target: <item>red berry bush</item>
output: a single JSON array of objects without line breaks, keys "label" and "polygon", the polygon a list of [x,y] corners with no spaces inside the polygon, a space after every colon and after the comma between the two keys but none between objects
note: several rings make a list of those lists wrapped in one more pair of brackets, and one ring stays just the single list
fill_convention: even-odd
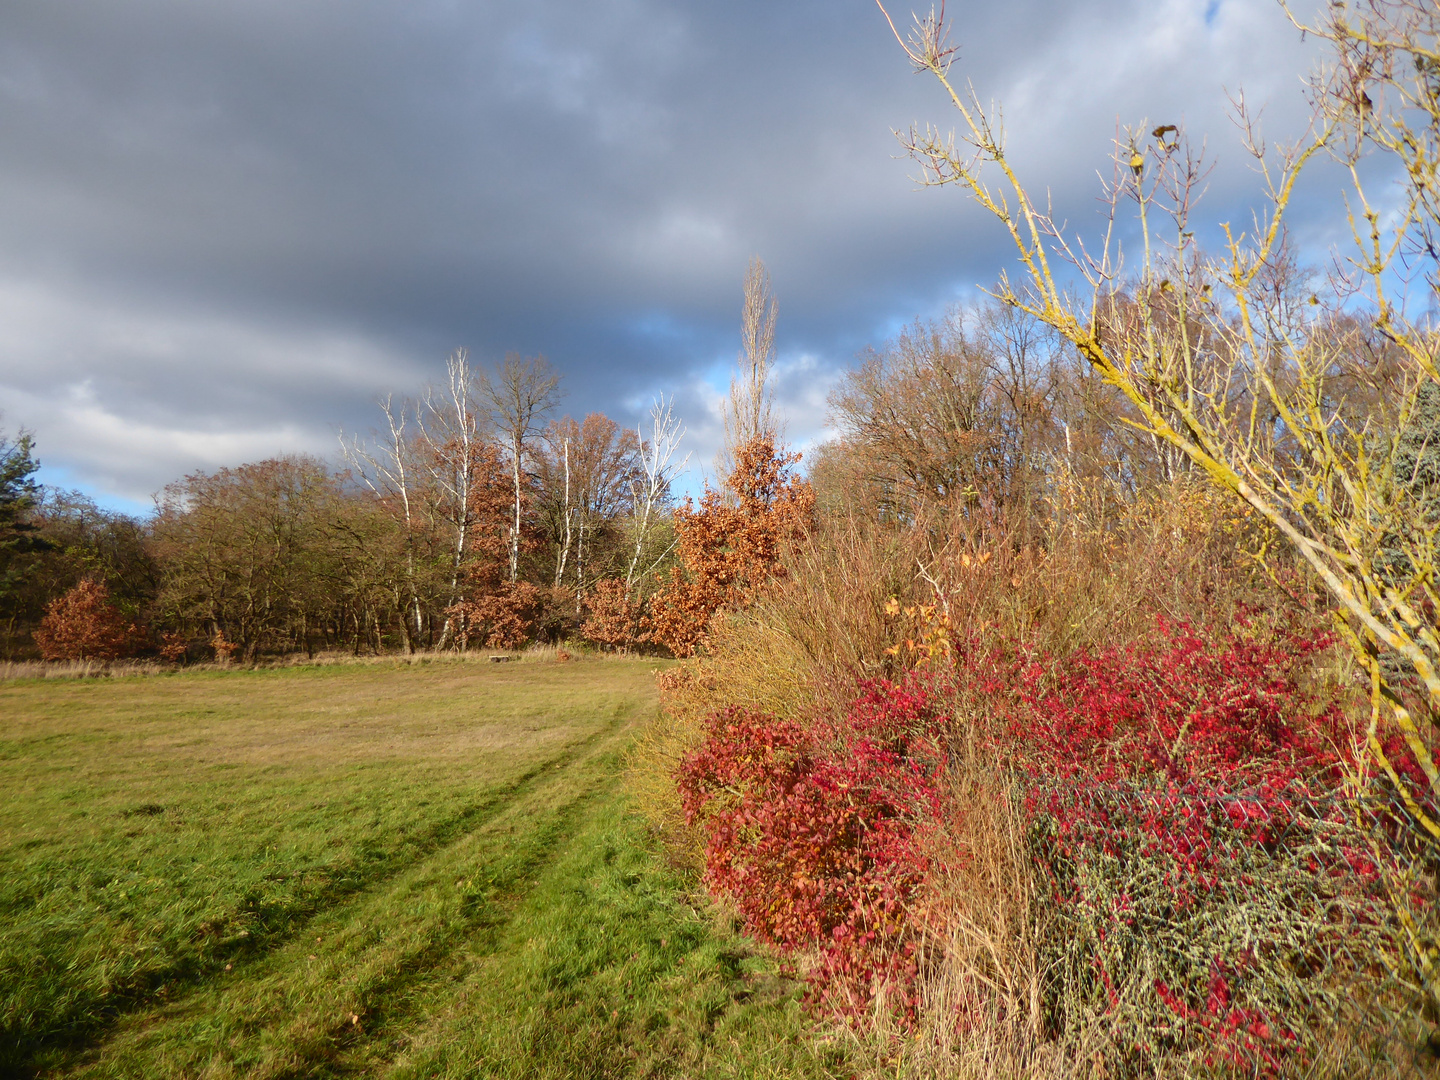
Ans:
[{"label": "red berry bush", "polygon": [[1334,643],[1330,634],[1234,633],[1220,642],[1207,642],[1187,624],[1161,620],[1153,644],[1065,658],[1033,657],[1020,666],[1016,695],[1021,707],[1011,713],[1008,735],[1015,762],[1028,774],[1082,778],[1090,781],[1139,780],[1168,783],[1219,782],[1229,787],[1256,786],[1280,787],[1301,778],[1332,788],[1337,779],[1343,723],[1337,702],[1313,697],[1301,684],[1313,658]]},{"label": "red berry bush", "polygon": [[[928,859],[938,831],[961,834],[946,746],[960,734],[974,736],[1012,776],[1040,906],[1039,965],[1045,976],[1042,1035],[1094,1061],[1106,1075],[1140,1077],[1177,1065],[1200,1074],[1271,1076],[1318,1065],[1339,1031],[1350,1043],[1389,1036],[1370,1025],[1375,957],[1394,953],[1398,930],[1379,861],[1394,857],[1400,799],[1360,824],[1342,786],[1352,746],[1338,700],[1309,686],[1331,638],[1239,624],[1230,634],[1210,640],[1186,624],[1161,622],[1149,645],[1058,657],[972,639],[954,639],[937,669],[899,682],[865,681],[843,720],[806,724],[733,708],[710,716],[701,746],[684,760],[678,779],[687,819],[705,830],[707,885],[733,902],[751,933],[793,954],[813,955],[810,1002],[828,1014],[857,1021],[879,1003],[909,1024],[917,1022],[922,980],[943,961],[920,945],[947,940],[937,882]],[[1433,879],[1421,876],[1408,902],[1415,926],[1433,923]],[[954,693],[964,699],[970,728],[961,734],[946,704]],[[1377,1043],[1359,1052],[1391,1053]],[[974,1018],[956,1014],[957,1031]]]},{"label": "red berry bush", "polygon": [[1329,636],[1238,632],[1210,643],[1184,624],[1161,624],[1153,645],[1066,658],[1030,657],[1020,664],[1002,735],[1024,785],[1030,845],[1051,910],[1046,959],[1052,978],[1048,1007],[1052,1033],[1075,1032],[1100,1019],[1112,1068],[1120,1075],[1150,1075],[1159,1059],[1189,1058],[1198,1066],[1268,1076],[1313,1052],[1305,1036],[1342,1015],[1360,958],[1377,955],[1387,919],[1375,882],[1374,852],[1350,827],[1339,788],[1347,743],[1338,702],[1307,692],[1303,677]]}]

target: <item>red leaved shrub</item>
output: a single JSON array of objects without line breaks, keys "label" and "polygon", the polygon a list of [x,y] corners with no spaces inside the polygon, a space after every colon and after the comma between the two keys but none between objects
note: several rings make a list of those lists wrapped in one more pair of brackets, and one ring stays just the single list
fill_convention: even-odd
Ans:
[{"label": "red leaved shrub", "polygon": [[710,716],[703,745],[683,761],[678,781],[688,820],[701,823],[707,832],[706,879],[710,888],[733,899],[750,932],[789,951],[818,948],[820,961],[811,976],[811,1000],[827,1011],[853,1019],[863,1014],[882,991],[903,1016],[914,1019],[917,938],[910,918],[928,867],[920,840],[940,817],[945,759],[941,739],[948,722],[920,683],[864,682],[845,724],[811,726],[732,708]]},{"label": "red leaved shrub", "polygon": [[[1380,865],[1397,810],[1380,808],[1360,826],[1341,786],[1354,746],[1336,691],[1317,679],[1331,635],[1247,623],[1244,613],[1222,634],[1162,620],[1146,644],[1055,656],[977,631],[963,635],[935,608],[894,606],[910,637],[891,654],[929,669],[898,682],[863,682],[843,720],[803,723],[736,707],[711,714],[700,747],[684,759],[677,779],[687,819],[704,833],[706,884],[732,901],[750,932],[790,953],[813,954],[810,1002],[828,1014],[857,1021],[880,1001],[909,1025],[917,1022],[922,1001],[947,1011],[922,1018],[962,1034],[992,1014],[982,986],[989,969],[946,952],[972,914],[945,886],[978,857],[960,838],[976,816],[956,801],[964,770],[998,765],[997,795],[1017,812],[1017,873],[1043,913],[1024,939],[1039,973],[1031,1032],[1117,1077],[1152,1075],[1168,1061],[1263,1077],[1317,1061],[1336,1028],[1316,1029],[1316,1018],[1341,1018],[1370,984],[1374,958],[1393,948],[1394,923],[1384,885],[1397,876]],[[1418,926],[1433,903],[1432,886],[1416,878],[1410,913]],[[977,980],[952,992],[937,992],[940,979]],[[944,849],[960,852],[942,866],[929,860]]]},{"label": "red leaved shrub", "polygon": [[1222,779],[1228,788],[1260,783],[1275,788],[1303,778],[1337,780],[1343,720],[1337,701],[1314,699],[1300,684],[1311,659],[1334,643],[1332,634],[1277,632],[1264,637],[1234,633],[1218,643],[1205,642],[1189,624],[1161,620],[1152,646],[1078,653],[1063,659],[1035,656],[1019,670],[1016,694],[1020,707],[1011,713],[1007,742],[1017,766],[1029,774],[1085,778],[1099,782],[1118,780],[1159,780],[1174,784]]},{"label": "red leaved shrub", "polygon": [[[1061,1029],[1104,1016],[1120,1071],[1143,1072],[1168,1053],[1197,1054],[1209,1064],[1268,1076],[1299,1051],[1308,1012],[1340,1009],[1332,973],[1359,938],[1380,924],[1379,909],[1363,888],[1376,869],[1362,843],[1336,842],[1348,808],[1336,795],[1347,744],[1339,702],[1307,691],[1303,675],[1332,640],[1325,634],[1235,632],[1209,643],[1186,624],[1161,622],[1152,645],[1065,657],[1023,656],[1012,664],[1013,684],[996,736],[1022,779],[1030,845],[1053,914],[1051,1022]],[[1326,958],[1311,971],[1294,963],[1297,953]]]}]

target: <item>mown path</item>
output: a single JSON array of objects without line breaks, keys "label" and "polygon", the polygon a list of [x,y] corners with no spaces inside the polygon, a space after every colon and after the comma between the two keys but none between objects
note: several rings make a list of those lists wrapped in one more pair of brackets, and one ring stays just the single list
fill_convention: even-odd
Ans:
[{"label": "mown path", "polygon": [[370,665],[88,682],[0,684],[0,791],[28,793],[0,807],[0,1067],[3,1075],[141,1077],[831,1075],[844,1056],[807,1034],[793,984],[697,909],[648,842],[622,788],[622,752],[655,709],[652,672],[642,662],[592,661],[567,665]]}]

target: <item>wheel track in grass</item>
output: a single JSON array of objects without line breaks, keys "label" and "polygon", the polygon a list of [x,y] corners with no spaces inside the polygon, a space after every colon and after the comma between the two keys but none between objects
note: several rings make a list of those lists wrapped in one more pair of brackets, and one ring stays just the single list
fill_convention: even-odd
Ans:
[{"label": "wheel track in grass", "polygon": [[[42,1036],[14,1046],[10,1055],[0,1055],[0,1076],[59,1075],[50,1068],[38,1071],[37,1060],[44,1057],[64,1069],[59,1058],[80,1066],[103,1057],[106,1042],[118,1024],[156,1007],[155,995],[160,987],[181,992],[158,1007],[162,1014],[182,1013],[208,981],[223,975],[226,962],[233,964],[236,977],[244,977],[311,932],[317,922],[328,921],[369,898],[382,895],[400,879],[419,870],[488,828],[530,797],[544,793],[573,766],[593,757],[619,733],[633,712],[619,709],[594,729],[501,785],[492,786],[478,802],[428,829],[421,840],[407,844],[402,857],[384,861],[372,874],[337,877],[335,886],[308,896],[302,910],[287,909],[285,927],[252,937],[241,947],[209,953],[204,959],[191,955],[174,964],[154,967],[140,973],[133,984],[109,995],[102,1004],[78,1002],[71,1012],[82,1016],[56,1017]],[[416,954],[412,971],[395,973],[402,983],[438,966],[449,952],[437,943],[434,957]],[[599,794],[602,775],[560,809],[578,813],[578,804]],[[393,993],[395,986],[377,983],[366,995]],[[554,850],[564,833],[557,833],[547,843]],[[303,1075],[317,1075],[313,1066],[307,1066]],[[522,866],[519,876],[532,872]],[[300,1075],[281,1071],[273,1075]]]},{"label": "wheel track in grass", "polygon": [[[325,1051],[292,1068],[247,1074],[277,1080],[297,1080],[301,1077],[343,1077],[372,1074],[377,1066],[390,1062],[405,1046],[404,1032],[425,1008],[426,991],[437,991],[445,981],[459,979],[463,966],[495,955],[504,946],[506,932],[528,895],[523,886],[546,872],[568,848],[579,822],[606,793],[606,781],[613,777],[613,772],[597,775],[527,839],[523,860],[513,862],[501,871],[487,875],[487,895],[469,893],[463,903],[465,916],[461,924],[447,927],[448,932],[431,943],[431,949],[414,964],[395,969],[392,977],[368,987],[367,1031],[359,1032],[342,1020],[330,1030],[335,1040]],[[385,1048],[378,1055],[362,1053],[379,1042]],[[399,1001],[399,1006],[377,1003]],[[463,956],[456,950],[463,941]]]},{"label": "wheel track in grass", "polygon": [[[775,1031],[799,984],[778,977],[752,946],[707,923],[689,904],[682,878],[669,867],[623,792],[593,799],[567,842],[538,875],[538,886],[521,900],[494,940],[456,964],[457,977],[425,998],[398,1054],[365,1056],[364,1046],[342,1061],[351,1074],[398,1080],[538,1080],[618,1080],[622,1078],[785,1076],[789,1080],[839,1080],[793,1025]],[[762,1030],[783,1035],[781,1055],[798,1068],[761,1069],[768,1045]]]},{"label": "wheel track in grass", "polygon": [[[405,992],[416,985],[441,982],[449,975],[445,968],[461,938],[467,942],[467,956],[495,948],[516,908],[523,902],[525,880],[543,872],[573,835],[575,823],[603,793],[616,768],[615,754],[601,746],[587,759],[595,765],[594,774],[568,799],[552,808],[550,818],[521,838],[521,851],[511,851],[486,878],[487,892],[499,895],[489,900],[473,890],[473,879],[452,886],[450,900],[458,917],[435,924],[433,933],[417,935],[405,953],[390,958],[378,975],[363,979],[363,987],[347,987],[345,973],[316,972],[311,980],[321,991],[285,1025],[238,1024],[227,1044],[228,1060],[191,1061],[179,1074],[188,1075],[198,1068],[208,1076],[287,1077],[345,1076],[371,1071],[373,1063],[352,1067],[341,1056],[377,1039],[384,1039],[413,1015],[415,1001]],[[147,1065],[163,1025],[198,1020],[185,1015],[188,1007],[210,1005],[205,1002],[178,1002],[137,1035],[137,1046],[126,1048],[99,1046],[75,1075],[157,1075]],[[444,856],[467,844],[468,836],[427,861],[430,865],[411,868],[415,881],[393,883],[390,891],[446,890],[445,882],[453,881],[457,859]],[[330,910],[319,921],[337,923],[341,929],[358,924],[367,904],[384,906],[385,896],[357,897],[343,907]],[[265,997],[264,971],[257,971],[257,985],[230,987],[215,1003],[222,1015],[237,996]],[[237,1041],[265,1042],[268,1035],[273,1044],[257,1054],[234,1053]],[[370,951],[384,953],[390,941],[378,940]],[[300,949],[285,971],[305,962]],[[361,1026],[347,1021],[349,1015],[364,1015]],[[293,996],[304,991],[293,984],[283,987]],[[364,949],[351,966],[363,968]],[[376,1005],[394,1000],[402,1002],[397,1008]],[[530,794],[542,797],[545,787],[539,784]],[[522,799],[506,809],[524,810]],[[494,833],[492,839],[506,839],[508,834]],[[486,849],[479,841],[477,855]],[[614,736],[617,723],[607,731]]]}]

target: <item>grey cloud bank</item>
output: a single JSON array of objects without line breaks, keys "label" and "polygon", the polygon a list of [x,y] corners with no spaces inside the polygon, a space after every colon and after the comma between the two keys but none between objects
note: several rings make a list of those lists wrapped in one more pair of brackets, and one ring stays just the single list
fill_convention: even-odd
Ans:
[{"label": "grey cloud bank", "polygon": [[[136,0],[123,4],[11,0],[0,23],[0,394],[5,428],[32,427],[48,481],[77,485],[116,504],[143,508],[152,492],[183,473],[287,452],[331,453],[337,431],[371,428],[379,393],[416,394],[457,345],[484,362],[512,350],[545,353],[564,374],[570,413],[599,409],[633,424],[655,393],[678,394],[696,462],[709,462],[719,436],[715,413],[737,342],[741,275],[752,253],[768,261],[780,300],[781,391],[795,441],[814,440],[824,427],[824,389],[861,347],[990,283],[1009,260],[1003,236],[956,192],[916,189],[889,129],[951,120],[936,85],[911,73],[871,0],[700,5],[633,0],[553,0],[536,3]],[[951,4],[962,77],[1003,102],[1014,160],[1075,226],[1087,229],[1116,121],[1184,121],[1219,161],[1201,217],[1219,222],[1245,214],[1258,189],[1226,114],[1226,89],[1265,103],[1267,132],[1295,134],[1306,114],[1300,77],[1315,58],[1272,0],[1118,0],[1080,4],[1024,0],[1010,4]]]}]

